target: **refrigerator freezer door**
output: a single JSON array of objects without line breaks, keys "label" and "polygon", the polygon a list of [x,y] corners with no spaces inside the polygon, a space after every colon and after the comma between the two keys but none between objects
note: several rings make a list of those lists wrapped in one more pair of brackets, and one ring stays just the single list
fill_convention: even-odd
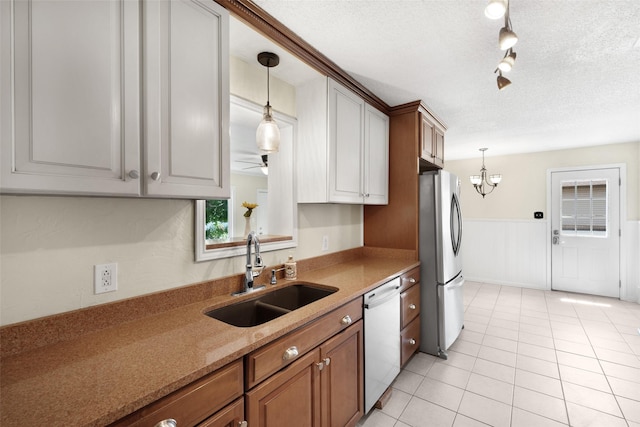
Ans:
[{"label": "refrigerator freezer door", "polygon": [[464,278],[460,274],[456,279],[445,285],[438,285],[438,306],[439,328],[439,342],[440,352],[445,352],[450,347],[460,334],[463,326],[464,307],[463,290]]}]

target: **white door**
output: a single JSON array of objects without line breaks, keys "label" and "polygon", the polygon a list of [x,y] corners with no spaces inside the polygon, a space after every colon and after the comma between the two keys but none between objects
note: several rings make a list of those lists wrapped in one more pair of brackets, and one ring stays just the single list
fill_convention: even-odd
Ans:
[{"label": "white door", "polygon": [[551,251],[552,289],[566,291],[620,298],[620,170],[617,168],[551,172],[551,219],[552,241]]}]

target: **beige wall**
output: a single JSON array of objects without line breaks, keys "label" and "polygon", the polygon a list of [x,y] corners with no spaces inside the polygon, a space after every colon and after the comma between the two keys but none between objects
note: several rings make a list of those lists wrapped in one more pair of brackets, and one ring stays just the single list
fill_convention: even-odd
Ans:
[{"label": "beige wall", "polygon": [[618,164],[626,163],[627,208],[626,212],[627,220],[636,221],[640,219],[640,200],[639,196],[640,176],[640,142],[634,142],[566,150],[562,150],[503,156],[490,157],[490,149],[485,160],[485,165],[489,174],[500,173],[504,177],[498,188],[484,199],[476,193],[469,181],[469,176],[479,174],[482,161],[479,153],[478,158],[472,159],[446,161],[445,169],[459,176],[462,181],[462,192],[461,203],[464,216],[471,219],[533,219],[533,211],[543,211],[546,219],[546,199],[547,169],[575,166]]},{"label": "beige wall", "polygon": [[[244,268],[244,261],[241,257],[194,263],[194,201],[170,200],[69,197],[8,196],[0,196],[0,324],[4,325],[48,315],[168,289],[241,272]],[[360,246],[362,237],[362,211],[360,206],[342,205],[299,205],[299,246],[294,249],[264,253],[266,265],[282,263],[290,253],[299,259],[321,255],[322,235],[330,236],[329,253]],[[241,61],[233,60],[231,70],[231,87],[234,94],[259,103],[265,103],[264,74]],[[118,291],[100,295],[93,295],[93,266],[97,264],[118,262]],[[295,89],[285,83],[273,80],[271,90],[271,102],[277,110],[291,115],[295,114]]]}]

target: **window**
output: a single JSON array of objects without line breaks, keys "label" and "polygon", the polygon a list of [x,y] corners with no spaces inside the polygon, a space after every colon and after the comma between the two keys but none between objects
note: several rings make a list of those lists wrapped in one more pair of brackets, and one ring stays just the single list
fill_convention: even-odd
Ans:
[{"label": "window", "polygon": [[562,210],[561,214],[562,222],[562,233],[566,235],[594,236],[607,237],[607,181],[600,179],[598,180],[574,181],[564,181],[562,184]]}]

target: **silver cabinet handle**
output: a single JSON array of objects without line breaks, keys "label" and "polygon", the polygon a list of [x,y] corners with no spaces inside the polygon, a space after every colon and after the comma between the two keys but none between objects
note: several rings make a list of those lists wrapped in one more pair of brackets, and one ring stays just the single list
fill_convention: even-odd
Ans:
[{"label": "silver cabinet handle", "polygon": [[322,371],[324,367],[324,363],[322,362],[318,362],[320,363],[316,363],[316,366],[320,369],[318,370]]},{"label": "silver cabinet handle", "polygon": [[414,304],[410,304],[408,307],[409,309],[414,310],[416,309],[416,305]]},{"label": "silver cabinet handle", "polygon": [[329,366],[331,362],[331,359],[329,358],[325,358],[323,361],[325,365],[325,366]]},{"label": "silver cabinet handle", "polygon": [[320,371],[322,371],[323,370],[325,366],[329,366],[331,362],[331,360],[330,358],[326,358],[321,361],[322,362],[316,363],[316,367],[317,365]]},{"label": "silver cabinet handle", "polygon": [[345,315],[341,320],[341,324],[344,325],[350,325],[352,322],[352,320],[349,315]]},{"label": "silver cabinet handle", "polygon": [[293,346],[289,348],[283,353],[282,359],[285,360],[290,360],[298,356],[299,354],[298,350],[296,346]]},{"label": "silver cabinet handle", "polygon": [[416,283],[416,282],[415,278],[411,277],[412,278],[403,278],[403,280],[405,280],[412,284]]},{"label": "silver cabinet handle", "polygon": [[410,340],[409,338],[409,344],[411,345],[415,345],[416,343],[415,339],[411,338]]},{"label": "silver cabinet handle", "polygon": [[165,419],[167,420],[163,420],[156,424],[154,427],[177,427],[177,423],[176,420],[172,419]]},{"label": "silver cabinet handle", "polygon": [[128,176],[132,179],[138,179],[140,175],[138,170],[131,170],[128,174]]},{"label": "silver cabinet handle", "polygon": [[152,180],[157,181],[160,179],[160,173],[158,172],[152,172],[150,176]]},{"label": "silver cabinet handle", "polygon": [[247,427],[247,421],[241,421],[238,423],[238,427]]}]

